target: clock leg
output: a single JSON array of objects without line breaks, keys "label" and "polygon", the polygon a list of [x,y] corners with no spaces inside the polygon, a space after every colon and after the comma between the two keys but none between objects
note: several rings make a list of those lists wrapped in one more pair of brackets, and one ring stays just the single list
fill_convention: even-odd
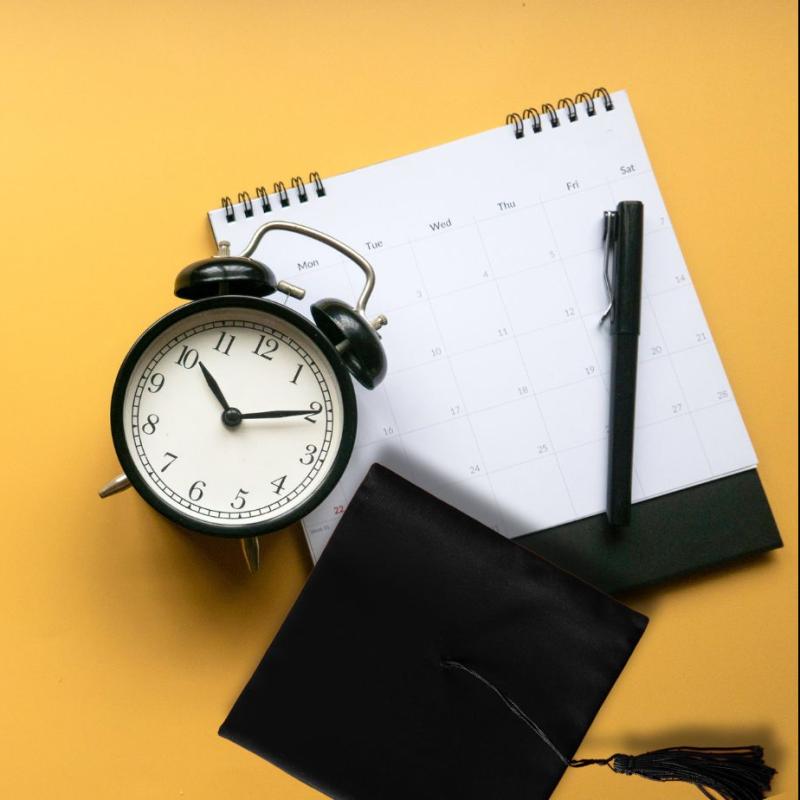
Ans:
[{"label": "clock leg", "polygon": [[258,537],[241,538],[241,545],[244,556],[249,572],[252,574],[258,571],[260,564],[260,546]]},{"label": "clock leg", "polygon": [[100,498],[105,498],[129,488],[131,484],[126,475],[123,473],[110,481],[99,490],[99,494]]}]

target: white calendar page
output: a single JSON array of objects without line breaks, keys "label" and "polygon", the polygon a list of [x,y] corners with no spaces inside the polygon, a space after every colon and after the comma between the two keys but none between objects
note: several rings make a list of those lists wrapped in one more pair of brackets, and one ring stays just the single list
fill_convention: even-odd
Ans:
[{"label": "white calendar page", "polygon": [[[625,92],[613,94],[614,109],[608,112],[600,101],[592,118],[579,106],[579,121],[551,128],[545,118],[542,131],[517,140],[508,126],[325,180],[326,196],[319,198],[310,186],[308,202],[300,204],[293,190],[287,209],[272,197],[273,212],[264,214],[256,200],[251,218],[235,205],[236,222],[228,223],[223,210],[209,212],[215,239],[231,241],[233,254],[241,251],[256,228],[267,219],[287,219],[314,226],[348,243],[370,259],[376,270],[376,287],[368,312],[387,314],[390,324],[381,331],[390,366],[385,382],[372,393],[357,386],[359,414],[357,443],[350,463],[335,491],[303,522],[312,556],[318,559],[344,509],[372,463],[379,462],[511,538],[598,513],[605,510],[609,403],[610,335],[598,323],[606,302],[602,271],[602,218],[620,200],[642,200],[645,207],[644,282],[634,461],[635,502],[756,466],[756,458],[665,208]],[[361,273],[354,265],[323,245],[288,233],[268,234],[256,254],[281,277],[307,289],[306,301],[287,301],[307,313],[311,301],[330,296],[355,299],[361,287]]]}]

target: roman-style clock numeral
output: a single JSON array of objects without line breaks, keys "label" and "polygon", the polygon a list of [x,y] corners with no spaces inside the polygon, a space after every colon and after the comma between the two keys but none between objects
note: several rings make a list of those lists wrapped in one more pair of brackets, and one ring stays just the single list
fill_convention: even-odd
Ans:
[{"label": "roman-style clock numeral", "polygon": [[213,349],[225,355],[230,355],[231,348],[237,336],[222,331],[216,344],[214,345]]},{"label": "roman-style clock numeral", "polygon": [[293,377],[289,382],[296,385],[299,378],[304,365],[299,363]]},{"label": "roman-style clock numeral", "polygon": [[181,353],[175,363],[188,369],[193,368],[198,363],[199,357],[198,351],[183,344]]},{"label": "roman-style clock numeral", "polygon": [[252,352],[267,360],[272,360],[272,356],[278,349],[279,345],[278,341],[273,338],[261,335],[255,348]]},{"label": "roman-style clock numeral", "polygon": [[275,487],[275,494],[280,494],[284,489],[284,484],[287,478],[287,475],[283,475],[283,476],[277,479],[270,482],[273,487]]}]

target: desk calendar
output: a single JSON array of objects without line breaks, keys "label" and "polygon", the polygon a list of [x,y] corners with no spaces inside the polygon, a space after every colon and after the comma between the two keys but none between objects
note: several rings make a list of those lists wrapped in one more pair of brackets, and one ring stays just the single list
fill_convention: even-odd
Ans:
[{"label": "desk calendar", "polygon": [[[507,536],[515,537],[599,513],[605,509],[610,341],[599,321],[606,303],[602,269],[602,212],[622,200],[642,200],[645,207],[644,275],[633,494],[636,502],[754,467],[756,458],[675,235],[625,92],[543,113],[535,132],[535,117],[335,177],[259,190],[256,200],[246,193],[208,214],[216,240],[230,240],[232,253],[239,252],[265,218],[281,218],[314,226],[354,245],[373,263],[377,276],[374,304],[387,314],[389,325],[381,331],[389,363],[388,379],[374,392],[358,391],[359,435],[352,459],[334,492],[303,521],[312,557],[318,559],[349,500],[373,462],[380,462]],[[275,236],[268,251],[255,254],[308,290],[308,296],[356,297],[359,288],[343,258],[313,242]],[[304,311],[306,301],[286,300]]]}]

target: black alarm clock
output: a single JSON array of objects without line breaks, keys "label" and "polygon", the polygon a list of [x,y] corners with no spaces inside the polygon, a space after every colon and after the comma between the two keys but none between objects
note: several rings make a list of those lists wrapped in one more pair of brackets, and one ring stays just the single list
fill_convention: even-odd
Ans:
[{"label": "black alarm clock", "polygon": [[[388,321],[382,314],[369,321],[365,312],[376,278],[369,262],[345,244],[321,232],[296,223],[272,221],[260,226],[241,255],[231,256],[228,243],[222,241],[216,256],[188,265],[176,278],[175,295],[189,301],[155,322],[136,341],[122,363],[113,388],[110,417],[113,443],[124,473],[99,490],[102,498],[132,486],[156,510],[184,528],[216,536],[240,538],[251,570],[258,568],[258,536],[279,530],[304,517],[330,493],[349,462],[356,434],[357,410],[352,377],[371,390],[384,378],[387,362],[377,331]],[[313,319],[268,298],[277,292],[302,299],[305,290],[276,278],[269,267],[251,257],[265,233],[277,230],[289,231],[326,243],[353,261],[365,273],[365,285],[354,307],[338,299],[323,299],[310,306]]]}]

